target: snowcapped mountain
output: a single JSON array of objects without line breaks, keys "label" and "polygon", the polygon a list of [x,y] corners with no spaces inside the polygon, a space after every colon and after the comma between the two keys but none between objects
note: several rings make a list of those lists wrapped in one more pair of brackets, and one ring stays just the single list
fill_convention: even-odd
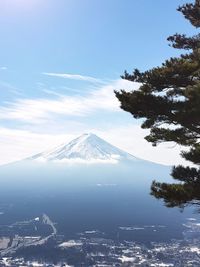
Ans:
[{"label": "snowcapped mountain", "polygon": [[114,146],[94,134],[90,133],[88,134],[84,134],[68,143],[60,145],[60,146],[55,148],[35,155],[27,160],[49,161],[64,162],[76,162],[105,163],[116,163],[123,160],[143,161]]}]

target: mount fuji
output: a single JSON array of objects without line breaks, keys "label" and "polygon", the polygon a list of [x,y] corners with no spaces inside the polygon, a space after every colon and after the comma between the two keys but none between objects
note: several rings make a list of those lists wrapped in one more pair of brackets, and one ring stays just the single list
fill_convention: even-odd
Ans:
[{"label": "mount fuji", "polygon": [[98,163],[117,163],[123,161],[131,161],[140,162],[145,160],[139,159],[128,153],[114,146],[102,139],[96,135],[91,133],[87,133],[82,135],[79,137],[66,144],[63,144],[55,148],[43,152],[35,155],[26,160],[40,161],[44,161],[51,162],[49,161],[58,162],[75,162]]},{"label": "mount fuji", "polygon": [[80,188],[94,185],[109,186],[132,183],[134,179],[145,184],[151,181],[157,177],[162,177],[162,181],[169,181],[169,175],[171,167],[138,158],[112,145],[94,134],[88,133],[90,134],[84,134],[68,143],[66,143],[54,148],[32,156],[23,160],[18,161],[7,165],[1,166],[0,170],[1,184],[3,183],[8,187],[13,183],[17,186],[26,188],[26,190],[37,188],[39,190],[39,188],[52,188],[52,190],[67,183],[67,187]]}]

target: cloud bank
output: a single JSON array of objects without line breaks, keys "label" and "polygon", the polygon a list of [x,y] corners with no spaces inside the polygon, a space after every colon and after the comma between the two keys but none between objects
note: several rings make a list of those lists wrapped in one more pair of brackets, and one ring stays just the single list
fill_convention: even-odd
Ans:
[{"label": "cloud bank", "polygon": [[12,120],[16,120],[21,121],[28,123],[43,123],[49,120],[53,116],[57,116],[61,115],[78,117],[87,116],[94,113],[94,112],[101,111],[119,112],[120,111],[118,99],[114,95],[114,90],[119,90],[123,88],[128,90],[132,89],[136,89],[139,85],[123,80],[113,82],[112,84],[102,86],[97,89],[93,90],[85,95],[61,96],[55,97],[55,99],[42,98],[36,99],[27,98],[23,99],[18,99],[12,103],[7,103],[7,105],[0,107],[0,119]]}]

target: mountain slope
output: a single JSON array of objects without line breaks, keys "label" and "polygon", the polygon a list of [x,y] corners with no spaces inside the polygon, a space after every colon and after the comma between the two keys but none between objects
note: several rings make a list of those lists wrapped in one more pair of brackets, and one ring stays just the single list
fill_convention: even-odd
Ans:
[{"label": "mountain slope", "polygon": [[105,141],[94,134],[84,134],[67,144],[63,144],[55,148],[36,155],[28,159],[31,160],[54,161],[75,161],[96,162],[101,162],[116,163],[122,160],[126,160],[143,161],[121,150]]}]

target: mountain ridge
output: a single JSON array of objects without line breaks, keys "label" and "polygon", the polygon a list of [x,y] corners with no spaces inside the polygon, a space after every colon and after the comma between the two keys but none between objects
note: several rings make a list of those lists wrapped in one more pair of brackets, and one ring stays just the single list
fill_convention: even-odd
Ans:
[{"label": "mountain ridge", "polygon": [[86,133],[74,139],[70,142],[65,144],[61,144],[61,145],[50,150],[45,151],[28,158],[27,160],[51,161],[62,162],[66,161],[67,162],[77,162],[79,161],[84,162],[89,162],[116,163],[123,160],[140,161],[145,161],[138,158],[112,145],[103,139],[92,133]]}]

